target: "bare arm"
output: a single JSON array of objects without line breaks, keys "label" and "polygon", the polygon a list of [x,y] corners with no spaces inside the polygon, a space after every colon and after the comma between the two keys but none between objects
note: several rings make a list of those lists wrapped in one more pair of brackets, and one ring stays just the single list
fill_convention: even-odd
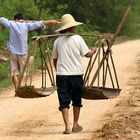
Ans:
[{"label": "bare arm", "polygon": [[43,20],[43,22],[45,25],[52,24],[59,24],[60,22],[56,20]]},{"label": "bare arm", "polygon": [[86,55],[85,53],[85,57],[89,58],[90,57],[94,54],[95,54],[97,49],[95,48],[91,48],[91,49]]}]

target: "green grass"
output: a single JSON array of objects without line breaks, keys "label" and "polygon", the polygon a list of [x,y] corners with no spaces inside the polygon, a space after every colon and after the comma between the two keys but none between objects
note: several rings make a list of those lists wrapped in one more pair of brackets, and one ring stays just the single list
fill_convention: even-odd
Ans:
[{"label": "green grass", "polygon": [[9,74],[9,69],[8,62],[3,62],[5,63],[1,63],[0,66],[0,89],[3,89],[1,88],[6,87],[12,84],[11,77],[7,74]]},{"label": "green grass", "polygon": [[7,87],[12,84],[11,77],[7,77],[6,79],[0,81],[0,90],[5,87]]}]

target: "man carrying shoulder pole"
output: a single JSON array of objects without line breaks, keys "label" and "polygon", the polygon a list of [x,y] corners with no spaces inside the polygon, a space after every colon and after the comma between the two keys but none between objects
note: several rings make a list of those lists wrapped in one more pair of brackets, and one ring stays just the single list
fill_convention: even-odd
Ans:
[{"label": "man carrying shoulder pole", "polygon": [[[15,91],[18,87],[19,82],[19,78],[18,77],[21,73],[23,69],[27,58],[28,52],[28,32],[31,31],[38,29],[42,29],[45,28],[45,25],[52,24],[58,24],[59,22],[55,20],[46,20],[30,22],[24,22],[23,14],[19,13],[14,16],[14,21],[8,20],[7,18],[1,17],[0,18],[0,24],[9,30],[9,41],[7,45],[7,46],[9,53],[10,67],[10,71],[12,79],[15,89]],[[25,72],[25,74],[24,76],[27,74]],[[24,82],[24,77],[23,79]]]}]

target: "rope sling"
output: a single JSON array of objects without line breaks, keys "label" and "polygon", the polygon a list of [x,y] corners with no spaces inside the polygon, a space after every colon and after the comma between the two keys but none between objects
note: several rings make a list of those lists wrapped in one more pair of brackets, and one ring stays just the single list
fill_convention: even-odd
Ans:
[{"label": "rope sling", "polygon": [[[124,14],[121,21],[118,26],[115,33],[114,34],[110,41],[108,41],[105,37],[101,36],[97,42],[96,41],[95,46],[99,46],[99,48],[97,52],[94,60],[92,62],[92,57],[89,61],[89,63],[87,67],[86,72],[84,76],[84,91],[83,98],[88,99],[104,99],[113,98],[119,95],[119,94],[121,90],[119,86],[119,84],[116,71],[114,62],[113,60],[111,48],[116,38],[120,32],[123,25],[126,19],[126,18],[131,10],[131,5],[129,5]],[[110,78],[112,86],[111,88],[106,86],[107,77],[107,73],[109,73]],[[98,65],[93,77],[92,77],[91,72],[93,69],[95,65],[96,59],[99,59],[97,60]],[[100,79],[100,75],[101,69],[102,67],[102,76]],[[91,80],[89,84],[89,77],[91,77],[93,78]],[[97,81],[97,86],[94,86],[95,81]],[[111,69],[110,65],[112,65],[112,70],[111,72]],[[114,73],[114,77],[112,76],[112,71],[113,73]],[[114,80],[116,83],[116,88],[115,85]],[[102,54],[102,59],[101,56],[101,52]],[[99,81],[103,80],[102,81],[102,82]],[[103,84],[102,85],[102,86],[99,85]]]},{"label": "rope sling", "polygon": [[[21,74],[19,77],[19,82],[18,89],[16,91],[16,96],[18,96],[24,98],[30,98],[45,97],[51,94],[56,90],[55,84],[54,71],[53,73],[52,62],[50,56],[50,52],[49,48],[47,44],[47,40],[43,37],[36,37],[38,38],[34,39],[29,50],[28,55],[26,60],[25,65]],[[31,58],[34,58],[36,53],[36,48],[39,48],[40,52],[41,66],[41,76],[42,80],[41,82],[41,86],[40,88],[36,88],[33,84],[32,86],[32,80],[33,72],[32,74],[33,68],[30,62]],[[21,86],[22,81],[25,73],[26,73],[26,82],[25,86]],[[47,74],[48,72],[50,83],[51,83],[51,87],[47,87],[47,81],[46,83],[47,77],[46,79]],[[47,51],[46,52],[42,49],[41,45],[45,44],[43,45],[45,45]],[[29,85],[27,84],[28,82],[27,77],[29,77]],[[46,55],[48,59],[48,62],[46,62]],[[30,71],[29,68],[29,67],[31,67]],[[34,61],[33,59],[32,61]]]}]

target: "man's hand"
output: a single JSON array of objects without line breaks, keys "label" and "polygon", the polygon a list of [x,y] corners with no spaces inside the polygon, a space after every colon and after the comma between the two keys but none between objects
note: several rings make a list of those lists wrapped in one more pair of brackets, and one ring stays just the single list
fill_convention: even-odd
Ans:
[{"label": "man's hand", "polygon": [[95,54],[97,49],[93,47],[94,48],[90,48],[92,49],[84,56],[88,58],[91,57],[92,57],[93,54]]},{"label": "man's hand", "polygon": [[92,54],[95,54],[97,50],[94,46],[92,49],[91,47],[91,51],[94,53]]}]

